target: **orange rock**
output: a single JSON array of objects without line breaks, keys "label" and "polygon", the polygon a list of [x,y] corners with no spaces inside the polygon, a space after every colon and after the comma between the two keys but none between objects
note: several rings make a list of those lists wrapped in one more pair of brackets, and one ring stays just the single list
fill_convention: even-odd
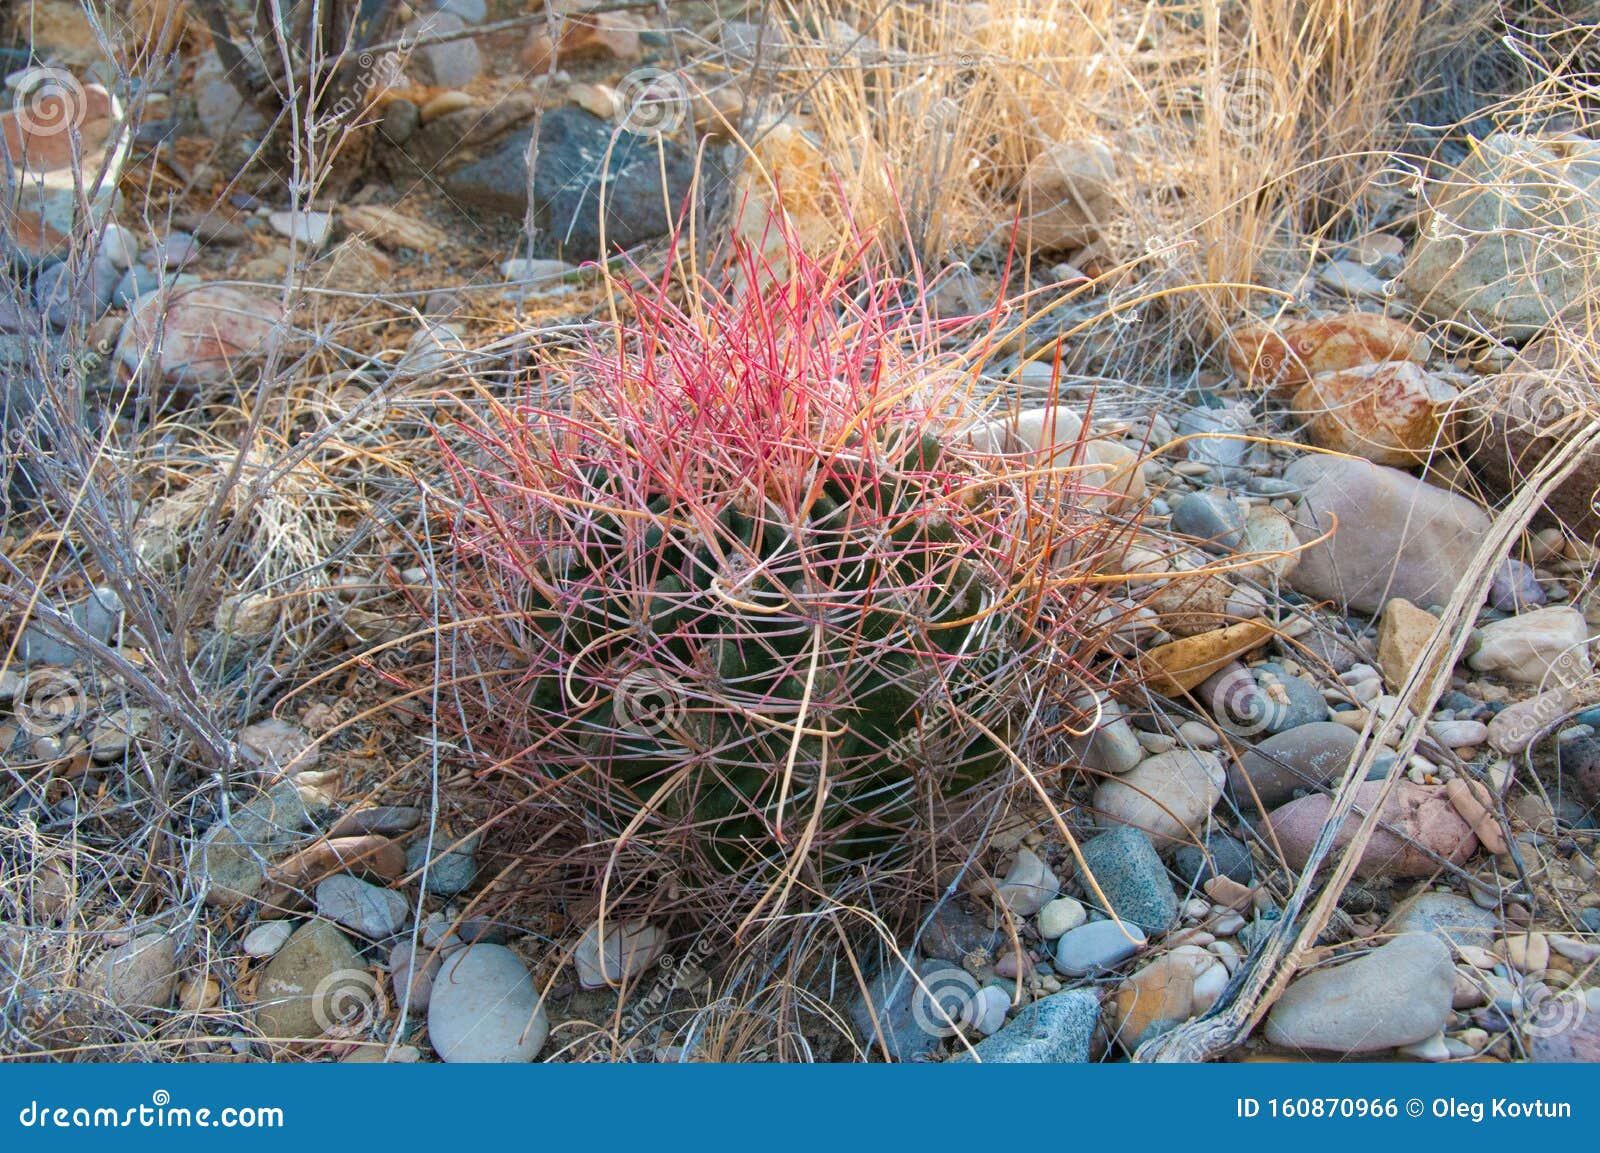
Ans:
[{"label": "orange rock", "polygon": [[307,890],[334,873],[347,872],[385,881],[395,881],[406,872],[406,853],[399,844],[385,837],[371,835],[336,838],[319,842],[297,853],[270,869],[267,875],[270,882],[292,889]]},{"label": "orange rock", "polygon": [[547,25],[534,27],[518,53],[522,64],[533,73],[542,73],[552,70],[552,55],[562,64],[585,58],[608,57],[620,60],[632,60],[641,54],[640,28],[626,17],[617,13],[599,13],[562,19],[559,34],[552,37]]},{"label": "orange rock", "polygon": [[1403,322],[1374,313],[1351,313],[1328,317],[1294,321],[1275,326],[1263,323],[1243,327],[1230,333],[1227,353],[1231,369],[1243,381],[1263,384],[1281,394],[1324,373],[1398,361],[1425,362],[1432,348],[1426,336]]},{"label": "orange rock", "polygon": [[1230,627],[1180,639],[1148,650],[1144,655],[1144,666],[1151,688],[1164,695],[1176,696],[1192,689],[1231,661],[1265,643],[1272,634],[1272,627],[1263,621],[1245,621]]},{"label": "orange rock", "polygon": [[1456,777],[1445,784],[1445,793],[1455,810],[1470,827],[1484,847],[1492,854],[1498,855],[1507,851],[1507,845],[1499,823],[1494,813],[1492,796],[1486,786],[1480,782]]},{"label": "orange rock", "polygon": [[1298,390],[1293,401],[1294,412],[1307,419],[1307,432],[1316,446],[1363,457],[1378,464],[1398,466],[1425,462],[1437,443],[1445,410],[1458,394],[1455,388],[1412,362],[1398,361],[1318,374]]}]

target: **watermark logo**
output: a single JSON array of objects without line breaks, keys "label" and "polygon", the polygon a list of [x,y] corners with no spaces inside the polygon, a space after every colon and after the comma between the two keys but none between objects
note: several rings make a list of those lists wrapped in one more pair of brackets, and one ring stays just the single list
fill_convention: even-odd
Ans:
[{"label": "watermark logo", "polygon": [[79,679],[68,671],[54,669],[41,669],[26,674],[14,699],[14,714],[21,728],[34,737],[55,737],[72,728],[81,720],[85,710],[85,691]]},{"label": "watermark logo", "polygon": [[362,1033],[375,1020],[376,1006],[381,998],[381,982],[367,970],[353,969],[338,969],[324,977],[315,987],[312,994],[312,1018],[324,1032],[339,1031],[352,1036]]},{"label": "watermark logo", "polygon": [[618,682],[613,691],[613,703],[616,722],[621,727],[643,736],[656,736],[681,729],[686,715],[687,691],[680,680],[659,670],[646,669],[630,672]]},{"label": "watermark logo", "polygon": [[81,83],[64,69],[50,67],[31,67],[7,81],[14,90],[14,108],[17,123],[25,135],[38,137],[51,136],[77,129],[86,117],[88,104],[87,95]]},{"label": "watermark logo", "polygon": [[678,74],[653,67],[641,67],[623,76],[616,89],[617,115],[621,128],[637,134],[653,136],[672,132],[681,126],[687,114],[689,97],[685,83]]},{"label": "watermark logo", "polygon": [[1576,984],[1566,985],[1558,983],[1567,978],[1567,974],[1553,975],[1553,971],[1543,970],[1529,975],[1524,981],[1522,989],[1523,1011],[1523,1031],[1528,1038],[1552,1038],[1566,1033],[1578,1026],[1586,1015],[1588,1007],[1584,989]]},{"label": "watermark logo", "polygon": [[1285,692],[1281,687],[1270,683],[1261,685],[1249,671],[1241,670],[1226,678],[1214,697],[1215,713],[1236,736],[1250,738],[1287,727],[1290,706]]},{"label": "watermark logo", "polygon": [[[971,1024],[980,987],[977,980],[961,968],[942,969],[921,979],[912,993],[912,1017],[917,1027],[928,1035],[943,1038],[955,1036],[963,1026]],[[915,980],[909,974],[905,980]]]},{"label": "watermark logo", "polygon": [[1215,113],[1224,130],[1237,137],[1248,140],[1260,136],[1277,117],[1277,102],[1274,78],[1268,71],[1255,68],[1245,68],[1222,80],[1209,95]]}]

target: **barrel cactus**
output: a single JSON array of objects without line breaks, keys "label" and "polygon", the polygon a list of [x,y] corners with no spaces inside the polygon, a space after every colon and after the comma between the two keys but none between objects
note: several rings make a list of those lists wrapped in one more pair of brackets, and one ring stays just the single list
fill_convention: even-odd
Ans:
[{"label": "barrel cactus", "polygon": [[1091,676],[1082,629],[1097,596],[1062,555],[1089,569],[1094,550],[1061,546],[1098,528],[1086,502],[1072,499],[1072,475],[979,451],[963,420],[970,363],[901,311],[899,287],[799,263],[786,284],[762,293],[700,289],[681,307],[668,292],[624,287],[629,319],[538,383],[538,397],[474,412],[450,441],[460,502],[450,636],[476,666],[453,682],[477,693],[472,739],[527,790],[519,804],[554,834],[558,822],[610,865],[633,854],[696,890],[789,875],[810,892],[904,855],[1002,790],[1026,761],[1064,664],[1072,663],[1075,694]]}]

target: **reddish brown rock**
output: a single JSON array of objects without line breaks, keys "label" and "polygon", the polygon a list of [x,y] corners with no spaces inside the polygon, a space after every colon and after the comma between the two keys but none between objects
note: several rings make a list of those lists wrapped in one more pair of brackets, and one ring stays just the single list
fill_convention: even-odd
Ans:
[{"label": "reddish brown rock", "polygon": [[[1421,786],[1402,781],[1387,801],[1381,820],[1359,861],[1356,874],[1363,877],[1386,876],[1400,878],[1432,875],[1440,866],[1420,846],[1455,864],[1463,864],[1479,849],[1478,839],[1456,810],[1441,787]],[[1333,800],[1328,795],[1314,794],[1296,800],[1273,811],[1266,819],[1291,868],[1303,868],[1328,819]],[[1382,781],[1370,781],[1359,786],[1355,809],[1338,832],[1328,858],[1331,862],[1350,841],[1384,785]]]},{"label": "reddish brown rock", "polygon": [[1438,444],[1443,415],[1458,391],[1414,363],[1403,361],[1363,366],[1317,375],[1298,390],[1292,403],[1296,414],[1307,421],[1306,430],[1312,442],[1320,447],[1360,456],[1379,464],[1400,466],[1425,462]]},{"label": "reddish brown rock", "polygon": [[241,374],[246,361],[267,355],[281,344],[285,332],[284,313],[278,300],[262,292],[219,285],[199,285],[164,300],[162,294],[149,295],[125,321],[117,346],[116,362],[124,376],[140,375],[169,384],[195,387],[220,383]]},{"label": "reddish brown rock", "polygon": [[626,61],[636,58],[641,54],[640,28],[626,16],[619,13],[599,13],[563,19],[555,36],[543,25],[534,27],[520,50],[521,63],[532,73],[548,73],[555,62],[552,55],[563,65],[582,59],[609,58]]},{"label": "reddish brown rock", "polygon": [[1351,313],[1328,317],[1287,322],[1276,326],[1260,324],[1243,327],[1229,334],[1228,361],[1234,373],[1242,380],[1262,384],[1283,394],[1321,374],[1399,361],[1424,363],[1432,350],[1427,337],[1403,322],[1373,313]]}]

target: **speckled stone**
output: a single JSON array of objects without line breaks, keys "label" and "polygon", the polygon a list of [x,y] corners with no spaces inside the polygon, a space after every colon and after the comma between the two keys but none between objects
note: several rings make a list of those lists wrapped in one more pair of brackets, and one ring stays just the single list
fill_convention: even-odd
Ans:
[{"label": "speckled stone", "polygon": [[[1149,837],[1137,829],[1122,827],[1107,831],[1085,842],[1081,849],[1085,863],[1118,916],[1140,926],[1146,933],[1167,931],[1177,920],[1178,900],[1171,881]],[[1101,908],[1100,899],[1084,880],[1085,903]]]}]

